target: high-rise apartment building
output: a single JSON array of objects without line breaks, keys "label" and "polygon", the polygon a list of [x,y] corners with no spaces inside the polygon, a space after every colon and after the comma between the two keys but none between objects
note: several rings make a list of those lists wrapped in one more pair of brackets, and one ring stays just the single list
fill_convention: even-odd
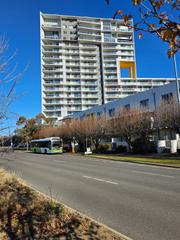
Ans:
[{"label": "high-rise apartment building", "polygon": [[[171,81],[167,79],[136,79],[136,66],[133,30],[124,25],[123,20],[118,20],[102,18],[95,18],[68,16],[40,13],[41,43],[41,55],[42,99],[42,111],[47,118],[59,119],[76,112],[90,108],[96,105],[100,105],[116,99],[124,97],[135,92],[144,90],[154,86]],[[126,70],[128,71],[128,78],[123,78]]]}]

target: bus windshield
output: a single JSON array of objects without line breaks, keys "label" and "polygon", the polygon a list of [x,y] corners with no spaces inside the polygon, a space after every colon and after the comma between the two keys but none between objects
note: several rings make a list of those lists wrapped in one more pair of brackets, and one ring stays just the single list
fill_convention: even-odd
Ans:
[{"label": "bus windshield", "polygon": [[53,141],[52,144],[52,148],[60,148],[61,146],[61,142],[59,141]]}]

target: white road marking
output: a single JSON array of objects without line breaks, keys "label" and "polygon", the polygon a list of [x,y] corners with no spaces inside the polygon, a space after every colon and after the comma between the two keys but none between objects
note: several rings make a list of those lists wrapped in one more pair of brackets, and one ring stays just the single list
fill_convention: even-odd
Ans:
[{"label": "white road marking", "polygon": [[28,162],[20,162],[26,165],[34,165],[32,163]]},{"label": "white road marking", "polygon": [[94,180],[102,182],[110,183],[111,184],[118,185],[118,183],[116,182],[114,182],[102,179],[96,178],[89,176],[85,176],[87,175],[83,176],[85,178]]},{"label": "white road marking", "polygon": [[167,175],[155,173],[145,172],[141,171],[137,171],[133,170],[132,172],[134,173],[138,173],[148,175],[152,175],[164,177],[171,178],[176,178],[173,176]]},{"label": "white road marking", "polygon": [[54,162],[63,163],[67,161],[57,160],[50,160],[50,161]]}]

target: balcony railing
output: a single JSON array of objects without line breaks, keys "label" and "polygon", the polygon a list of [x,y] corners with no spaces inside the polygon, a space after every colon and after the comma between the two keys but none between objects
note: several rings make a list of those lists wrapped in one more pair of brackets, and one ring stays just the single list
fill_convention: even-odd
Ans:
[{"label": "balcony railing", "polygon": [[60,37],[60,35],[45,35],[44,38],[47,39],[59,39]]}]

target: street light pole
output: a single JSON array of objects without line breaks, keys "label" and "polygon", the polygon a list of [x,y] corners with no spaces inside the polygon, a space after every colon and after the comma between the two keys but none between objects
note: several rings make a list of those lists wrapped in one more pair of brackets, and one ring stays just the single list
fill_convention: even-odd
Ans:
[{"label": "street light pole", "polygon": [[175,54],[173,55],[174,69],[176,82],[177,94],[178,104],[179,110],[180,112],[180,92],[179,87],[178,74],[177,67],[176,58]]},{"label": "street light pole", "polygon": [[157,118],[157,110],[156,95],[155,90],[153,87],[152,91],[154,106],[154,121],[156,121],[157,126],[157,130],[158,140],[160,140],[160,136],[159,125]]}]

